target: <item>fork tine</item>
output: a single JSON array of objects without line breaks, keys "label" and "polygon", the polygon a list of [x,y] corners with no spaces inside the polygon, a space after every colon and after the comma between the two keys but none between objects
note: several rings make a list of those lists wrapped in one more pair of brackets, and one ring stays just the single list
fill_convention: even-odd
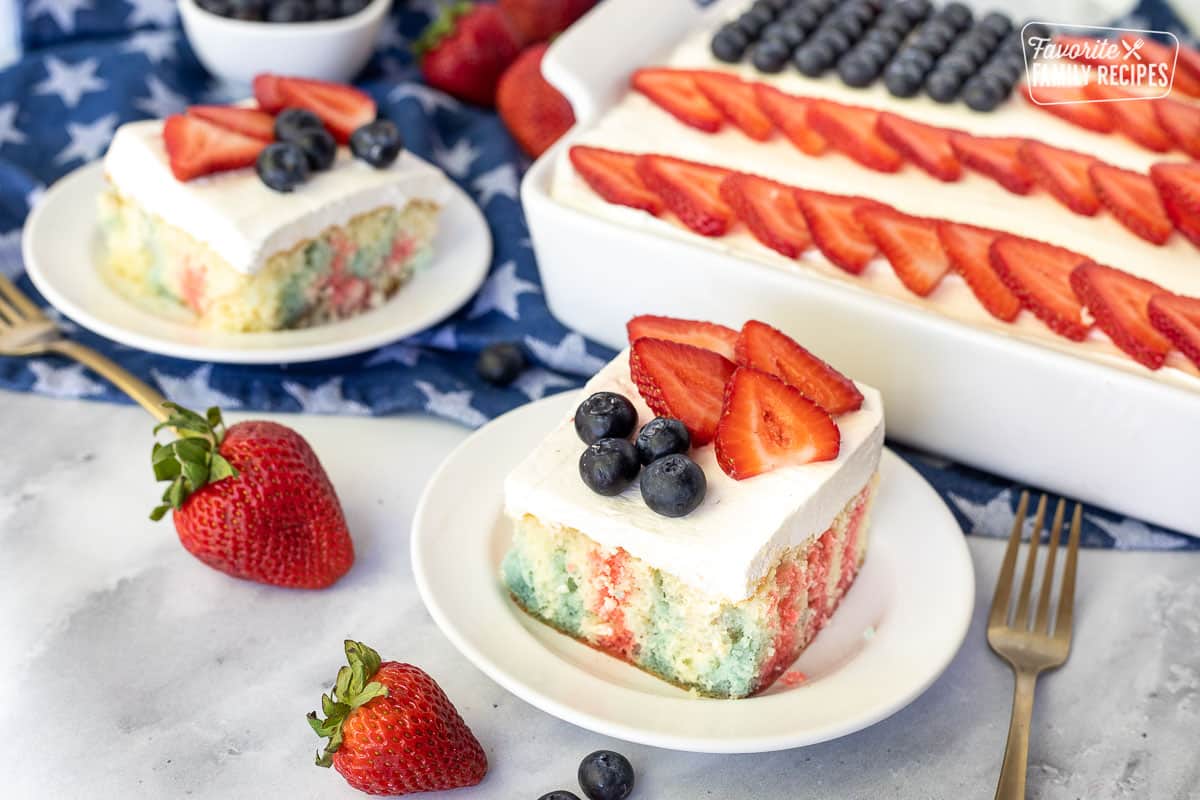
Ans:
[{"label": "fork tine", "polygon": [[1073,603],[1075,590],[1077,558],[1081,533],[1082,515],[1082,505],[1077,503],[1073,516],[1064,571],[1061,595],[1055,625],[1054,635],[1055,639],[1069,644],[1073,619]]},{"label": "fork tine", "polygon": [[1049,530],[1049,546],[1045,565],[1043,578],[1036,610],[1035,632],[1039,634],[1046,634],[1048,630],[1050,596],[1054,575],[1056,556],[1066,504],[1065,498],[1060,498],[1056,506],[1054,517]]},{"label": "fork tine", "polygon": [[44,317],[39,307],[23,293],[10,281],[4,275],[0,273],[0,296],[6,299],[13,305],[23,312],[24,316],[29,319],[40,319]]},{"label": "fork tine", "polygon": [[24,319],[22,315],[0,295],[0,328],[8,326],[14,326],[23,321]]},{"label": "fork tine", "polygon": [[1043,493],[1038,505],[1031,533],[1024,572],[1022,577],[1021,588],[1013,625],[1017,630],[1027,630],[1029,625],[1029,603],[1034,572],[1036,568],[1038,550],[1044,522],[1047,503],[1047,495]]},{"label": "fork tine", "polygon": [[1009,600],[1011,593],[1015,564],[1028,507],[1029,495],[1027,491],[1022,491],[1009,540],[998,578],[989,617],[989,626],[1003,625],[1007,624]]}]

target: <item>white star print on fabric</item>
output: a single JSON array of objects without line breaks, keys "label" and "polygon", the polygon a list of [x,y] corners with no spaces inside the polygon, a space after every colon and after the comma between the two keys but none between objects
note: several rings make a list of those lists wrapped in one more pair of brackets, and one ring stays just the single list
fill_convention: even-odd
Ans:
[{"label": "white star print on fabric", "polygon": [[447,148],[440,143],[435,141],[433,149],[433,157],[441,167],[452,176],[460,178],[465,177],[478,156],[479,152],[471,143],[465,135],[452,146]]},{"label": "white star print on fabric", "polygon": [[16,102],[0,104],[0,147],[3,147],[6,143],[21,144],[26,141],[26,136],[16,128],[15,122],[18,111],[18,106]]},{"label": "white star print on fabric", "polygon": [[170,58],[176,51],[176,34],[170,30],[145,30],[135,32],[123,47],[121,52],[130,53],[142,53],[152,64],[158,64]]},{"label": "white star print on fabric", "polygon": [[538,400],[545,396],[548,389],[573,385],[573,381],[557,374],[541,368],[535,367],[523,371],[514,381],[513,386],[522,392],[531,400]]},{"label": "white star print on fabric", "polygon": [[513,320],[519,320],[519,295],[527,293],[540,293],[540,288],[534,283],[523,279],[516,275],[516,261],[508,261],[497,269],[486,281],[468,314],[468,318],[477,318],[494,310]]},{"label": "white star print on fabric", "polygon": [[314,388],[310,388],[298,383],[287,381],[283,383],[283,389],[299,403],[304,413],[334,414],[362,416],[369,415],[371,409],[360,403],[344,398],[342,391],[342,377],[335,377]]},{"label": "white star print on fabric", "polygon": [[1187,545],[1187,540],[1181,535],[1155,531],[1143,523],[1134,519],[1109,520],[1090,514],[1085,514],[1088,520],[1112,537],[1115,549],[1130,550],[1148,549],[1161,550],[1182,548]]},{"label": "white star print on fabric", "polygon": [[164,118],[182,112],[187,106],[186,98],[173,91],[155,75],[149,75],[146,84],[150,94],[149,98],[141,98],[135,101],[134,106],[154,118]]},{"label": "white star print on fabric", "polygon": [[459,108],[459,103],[448,95],[438,90],[416,83],[405,83],[396,87],[389,95],[389,101],[396,102],[409,97],[416,100],[426,114],[432,114],[439,107],[453,110]]},{"label": "white star print on fabric", "polygon": [[506,163],[496,167],[480,175],[471,184],[479,194],[478,205],[484,208],[495,196],[500,195],[513,199],[517,196],[519,182],[515,166]]},{"label": "white star print on fabric", "polygon": [[58,368],[45,361],[35,360],[28,364],[36,379],[32,387],[33,391],[55,397],[64,398],[80,398],[97,395],[104,391],[104,386],[84,375],[84,365],[75,363],[66,367]]},{"label": "white star print on fabric", "polygon": [[977,503],[965,497],[960,496],[952,492],[948,492],[948,497],[955,506],[968,520],[971,526],[969,533],[995,537],[1006,537],[1010,535],[1015,515],[1012,504],[1012,491],[1008,488],[993,496],[987,503]]},{"label": "white star print on fabric", "polygon": [[76,159],[86,162],[94,160],[103,152],[113,135],[119,120],[117,113],[111,113],[89,124],[67,123],[67,131],[71,142],[55,158],[55,163],[64,164]]},{"label": "white star print on fabric", "polygon": [[0,274],[10,278],[16,278],[23,270],[23,263],[21,253],[21,229],[17,228],[0,235]]},{"label": "white star print on fabric", "polygon": [[74,108],[86,93],[104,90],[107,86],[106,82],[96,76],[96,71],[99,65],[98,59],[88,58],[73,65],[49,55],[45,62],[48,77],[34,87],[34,92],[41,95],[54,94],[58,95],[66,106]]},{"label": "white star print on fabric", "polygon": [[92,8],[92,0],[31,0],[26,12],[27,19],[33,20],[43,15],[51,16],[60,30],[65,33],[72,33],[75,29],[75,17],[78,11]]},{"label": "white star print on fabric", "polygon": [[25,197],[27,209],[31,211],[38,203],[46,192],[46,187],[42,185],[37,185],[30,190]]},{"label": "white star print on fabric", "polygon": [[481,412],[471,406],[472,392],[468,390],[441,392],[428,382],[418,380],[413,383],[426,397],[425,409],[431,413],[471,427],[477,427],[487,422],[487,417]]},{"label": "white star print on fabric", "polygon": [[155,380],[169,399],[185,407],[202,412],[213,405],[226,409],[233,409],[241,406],[240,400],[236,397],[225,394],[211,386],[211,374],[214,366],[206,363],[185,377],[175,377],[156,370],[151,371]]},{"label": "white star print on fabric", "polygon": [[424,352],[418,347],[402,343],[396,343],[382,348],[370,357],[365,365],[369,367],[387,363],[399,363],[407,367],[414,367],[419,361]]},{"label": "white star print on fabric", "polygon": [[598,371],[604,364],[604,360],[586,353],[585,341],[580,333],[569,333],[555,346],[526,335],[524,340],[530,351],[541,361],[560,371],[574,374],[591,375]]},{"label": "white star print on fabric", "polygon": [[133,7],[128,19],[128,27],[134,27],[145,25],[151,25],[159,27],[168,27],[174,23],[176,16],[176,3],[172,0],[126,0],[127,3]]},{"label": "white star print on fabric", "polygon": [[430,343],[433,347],[441,349],[450,350],[456,349],[457,341],[455,327],[453,324],[444,326],[434,333]]}]

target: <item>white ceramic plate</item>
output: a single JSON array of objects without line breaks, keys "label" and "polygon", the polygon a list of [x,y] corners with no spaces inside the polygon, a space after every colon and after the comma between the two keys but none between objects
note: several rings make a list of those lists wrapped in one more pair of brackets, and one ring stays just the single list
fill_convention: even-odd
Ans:
[{"label": "white ceramic plate", "polygon": [[790,687],[779,682],[761,695],[741,700],[700,699],[535,622],[513,604],[498,580],[499,564],[511,536],[502,512],[502,478],[569,412],[578,397],[569,392],[522,407],[481,428],[451,454],[430,481],[417,508],[413,527],[412,558],[417,586],[432,617],[454,645],[482,671],[512,693],[552,715],[600,733],[653,746],[700,752],[757,752],[797,747],[849,734],[885,718],[914,700],[940,675],[959,649],[970,622],[974,599],[974,572],[961,530],[931,487],[891,451],[884,452],[881,484],[871,527],[868,554],[861,573],[828,626],[794,665],[808,680]]},{"label": "white ceramic plate", "polygon": [[486,277],[493,246],[486,220],[468,196],[454,184],[441,216],[433,259],[382,307],[343,321],[300,330],[245,334],[206,331],[150,313],[125,299],[104,282],[95,266],[97,200],[105,184],[102,162],[93,162],[74,171],[56,183],[37,205],[24,228],[23,245],[24,264],[36,287],[51,304],[74,321],[103,336],[136,348],[177,358],[228,363],[293,363],[339,357],[362,352],[416,333],[450,315],[475,293]]}]

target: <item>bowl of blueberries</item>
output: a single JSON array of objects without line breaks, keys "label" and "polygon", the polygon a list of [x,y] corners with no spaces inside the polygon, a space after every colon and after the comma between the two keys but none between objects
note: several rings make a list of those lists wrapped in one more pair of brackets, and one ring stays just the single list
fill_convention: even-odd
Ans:
[{"label": "bowl of blueberries", "polygon": [[368,62],[392,0],[180,0],[179,7],[184,30],[196,55],[209,72],[227,81],[248,84],[255,75],[266,72],[338,82],[349,82]]}]

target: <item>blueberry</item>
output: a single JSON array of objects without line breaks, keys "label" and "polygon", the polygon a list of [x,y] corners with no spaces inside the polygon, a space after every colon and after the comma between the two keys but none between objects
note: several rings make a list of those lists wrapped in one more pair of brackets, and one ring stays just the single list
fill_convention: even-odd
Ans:
[{"label": "blueberry", "polygon": [[311,18],[316,21],[333,19],[337,17],[339,13],[339,5],[338,0],[311,0]]},{"label": "blueberry", "polygon": [[866,40],[861,42],[850,54],[863,59],[871,65],[873,72],[877,75],[884,64],[889,61],[893,51],[881,42]]},{"label": "blueberry", "polygon": [[514,343],[502,342],[489,345],[481,351],[475,365],[476,373],[485,381],[496,386],[507,386],[513,382],[526,367],[526,359],[522,348]]},{"label": "blueberry", "polygon": [[780,23],[791,23],[797,25],[806,33],[814,29],[821,20],[822,14],[814,9],[811,5],[797,5],[791,7],[780,15],[779,19]]},{"label": "blueberry", "polygon": [[647,465],[665,456],[673,454],[686,454],[690,448],[691,438],[686,426],[678,419],[666,417],[656,417],[641,428],[636,440],[635,445],[641,464]]},{"label": "blueberry", "polygon": [[198,0],[198,4],[200,8],[213,14],[224,17],[228,17],[232,16],[232,6],[230,0]]},{"label": "blueberry", "polygon": [[895,97],[912,97],[918,93],[922,85],[925,71],[917,69],[912,62],[898,59],[892,62],[883,73],[883,81],[889,92]]},{"label": "blueberry", "polygon": [[778,13],[788,8],[792,4],[792,0],[759,0],[775,12]]},{"label": "blueberry", "polygon": [[290,140],[300,147],[308,160],[309,166],[312,171],[323,171],[328,169],[333,165],[337,151],[337,145],[332,135],[324,129],[318,130],[305,130]]},{"label": "blueberry", "polygon": [[266,13],[266,4],[265,0],[230,0],[229,4],[230,10],[229,16],[234,19],[245,21],[264,21]]},{"label": "blueberry", "polygon": [[966,105],[974,110],[984,112],[992,111],[1007,98],[1012,86],[998,78],[981,73],[968,81],[963,88],[962,98]]},{"label": "blueberry", "polygon": [[914,25],[923,21],[930,15],[932,8],[931,0],[899,0],[894,7],[901,11],[910,21]]},{"label": "blueberry", "polygon": [[637,422],[637,413],[632,403],[625,396],[612,392],[598,392],[591,395],[578,406],[574,416],[575,429],[581,440],[589,445],[603,438],[627,438],[635,429]]},{"label": "blueberry", "polygon": [[876,44],[883,48],[888,54],[894,53],[901,43],[903,36],[892,30],[884,28],[876,27],[867,32],[860,45],[864,45],[870,43]]},{"label": "blueberry", "polygon": [[563,790],[555,790],[541,796],[538,800],[580,800],[577,795],[569,791]]},{"label": "blueberry", "polygon": [[768,16],[773,20],[777,15],[780,9],[774,0],[756,0],[749,9],[764,16]]},{"label": "blueberry", "polygon": [[286,108],[277,115],[274,125],[274,134],[276,139],[280,141],[294,141],[304,133],[316,130],[324,130],[324,125],[316,114],[306,109],[298,108]]},{"label": "blueberry", "polygon": [[853,42],[851,38],[844,32],[836,28],[823,27],[815,34],[811,43],[822,42],[828,45],[835,57],[845,53],[850,47]]},{"label": "blueberry", "polygon": [[817,13],[822,16],[828,14],[837,4],[839,0],[803,0],[803,4],[811,8]]},{"label": "blueberry", "polygon": [[766,39],[755,45],[751,51],[751,62],[759,70],[766,73],[778,73],[785,67],[791,54],[790,48],[780,40],[772,39]]},{"label": "blueberry", "polygon": [[641,477],[641,494],[648,507],[660,515],[673,518],[685,516],[697,508],[703,500],[706,492],[706,480],[703,470],[686,455],[672,453],[653,462],[643,470]]},{"label": "blueberry", "polygon": [[962,3],[955,0],[942,7],[938,13],[938,17],[947,21],[958,31],[962,31],[969,27],[973,19],[972,13],[969,7]]},{"label": "blueberry", "polygon": [[403,141],[397,127],[390,120],[378,119],[355,130],[351,135],[349,143],[352,154],[373,167],[384,168],[392,164],[397,158],[403,148]]},{"label": "blueberry", "polygon": [[857,40],[862,34],[865,28],[865,23],[860,20],[857,16],[850,14],[839,14],[830,20],[823,26],[823,30],[831,30],[838,31],[846,36],[849,44]]},{"label": "blueberry", "polygon": [[921,49],[926,49],[935,55],[945,52],[958,33],[945,21],[938,19],[933,19],[923,25],[917,32],[915,42],[926,46]]},{"label": "blueberry", "polygon": [[340,0],[338,4],[338,11],[340,16],[345,17],[351,16],[365,9],[371,0]]},{"label": "blueberry", "polygon": [[797,49],[793,57],[793,62],[800,72],[809,77],[819,77],[832,65],[835,59],[835,54],[832,48],[828,43],[820,41],[812,41]]},{"label": "blueberry", "polygon": [[294,23],[305,22],[310,19],[310,8],[304,0],[280,0],[276,2],[272,2],[266,14],[267,21],[275,23]]},{"label": "blueberry", "polygon": [[926,93],[931,99],[941,103],[950,103],[957,97],[963,81],[961,77],[955,73],[936,69],[927,76],[924,84]]},{"label": "blueberry", "polygon": [[600,495],[611,496],[619,494],[631,484],[638,474],[640,466],[634,445],[624,438],[604,438],[591,443],[582,454],[579,461],[579,472],[582,479],[587,486]]},{"label": "blueberry", "polygon": [[290,142],[275,142],[263,149],[256,162],[256,171],[261,181],[271,189],[281,192],[290,192],[309,178],[309,164],[304,152],[298,145]]},{"label": "blueberry", "polygon": [[898,53],[892,63],[903,61],[911,65],[915,70],[919,72],[922,78],[933,66],[935,59],[929,52],[913,47],[904,47]]},{"label": "blueberry", "polygon": [[938,60],[936,67],[936,71],[945,72],[957,76],[960,81],[965,80],[975,72],[978,66],[970,57],[960,53],[951,53]]},{"label": "blueberry", "polygon": [[766,27],[763,32],[762,37],[763,41],[772,40],[778,41],[787,46],[789,53],[806,39],[806,30],[794,22],[777,21]]},{"label": "blueberry", "polygon": [[854,51],[846,55],[839,60],[837,67],[837,71],[843,82],[852,87],[860,88],[870,85],[878,75],[878,68],[870,59]]},{"label": "blueberry", "polygon": [[758,10],[753,8],[741,14],[737,19],[735,24],[752,40],[757,39],[765,26],[774,20],[774,16],[764,11]]},{"label": "blueberry", "polygon": [[978,74],[994,76],[1002,81],[1011,88],[1024,72],[1024,63],[1007,58],[994,58],[983,66]]},{"label": "blueberry", "polygon": [[864,29],[872,22],[879,12],[879,7],[871,2],[854,2],[852,0],[843,5],[838,11],[838,16],[842,18],[848,18],[853,20],[859,24],[860,29]]},{"label": "blueberry", "polygon": [[744,55],[748,42],[746,34],[737,25],[725,25],[715,34],[711,43],[712,54],[718,59],[728,63],[735,63],[740,61]]},{"label": "blueberry", "polygon": [[633,789],[635,777],[632,766],[626,757],[612,751],[602,750],[591,753],[582,760],[578,770],[578,779],[582,789],[589,800],[623,800],[629,796]]}]

